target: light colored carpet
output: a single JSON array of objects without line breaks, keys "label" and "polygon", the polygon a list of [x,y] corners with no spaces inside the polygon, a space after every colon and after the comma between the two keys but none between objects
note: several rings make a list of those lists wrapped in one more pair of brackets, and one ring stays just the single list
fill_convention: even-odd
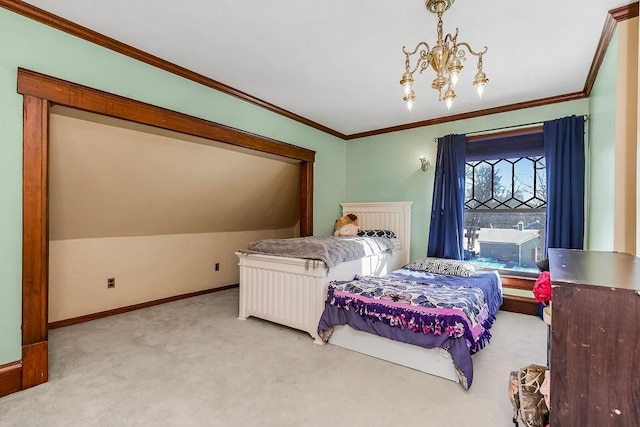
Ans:
[{"label": "light colored carpet", "polygon": [[50,378],[48,383],[0,399],[0,426],[21,426],[306,426],[511,426],[511,408],[507,395],[508,373],[530,363],[546,364],[546,326],[539,318],[500,311],[492,331],[494,335],[489,346],[474,356],[475,379],[471,389],[466,391],[458,384],[331,345],[316,346],[307,334],[258,319],[238,320],[238,289],[231,289],[50,331]]}]

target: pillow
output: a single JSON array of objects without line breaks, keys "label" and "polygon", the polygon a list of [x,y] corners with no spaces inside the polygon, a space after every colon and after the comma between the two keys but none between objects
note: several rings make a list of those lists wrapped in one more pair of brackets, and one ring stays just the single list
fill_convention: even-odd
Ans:
[{"label": "pillow", "polygon": [[394,232],[389,230],[359,230],[357,234],[358,236],[365,237],[378,237],[395,238],[396,236]]},{"label": "pillow", "polygon": [[412,270],[424,271],[432,273],[467,277],[475,274],[479,269],[472,263],[458,260],[430,257],[428,257],[406,265],[404,268]]}]

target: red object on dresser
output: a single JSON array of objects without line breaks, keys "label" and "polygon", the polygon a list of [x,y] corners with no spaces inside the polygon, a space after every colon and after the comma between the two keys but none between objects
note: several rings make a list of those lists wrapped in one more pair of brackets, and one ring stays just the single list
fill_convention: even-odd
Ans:
[{"label": "red object on dresser", "polygon": [[551,291],[551,287],[550,272],[546,271],[542,272],[534,284],[533,291],[534,297],[536,301],[546,304],[547,302],[551,300],[552,293]]}]

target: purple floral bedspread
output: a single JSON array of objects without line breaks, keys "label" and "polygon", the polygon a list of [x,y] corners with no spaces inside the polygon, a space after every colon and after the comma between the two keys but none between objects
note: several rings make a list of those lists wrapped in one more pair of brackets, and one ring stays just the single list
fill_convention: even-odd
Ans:
[{"label": "purple floral bedspread", "polygon": [[[464,277],[456,285],[437,283],[437,280],[430,280],[425,283],[406,280],[390,276],[356,276],[352,281],[334,281],[329,284],[325,312],[321,318],[318,330],[320,337],[327,342],[335,324],[349,324],[353,327],[354,313],[370,324],[381,322],[392,330],[399,329],[403,330],[406,338],[396,332],[386,332],[388,338],[404,341],[430,348],[441,347],[449,351],[460,377],[463,387],[467,388],[471,385],[473,373],[471,355],[484,347],[491,337],[489,330],[495,318],[495,310],[490,310],[483,290],[475,286],[464,286]],[[359,319],[357,329],[369,329],[368,325],[363,328]],[[374,325],[370,325],[374,329],[380,329]]]}]

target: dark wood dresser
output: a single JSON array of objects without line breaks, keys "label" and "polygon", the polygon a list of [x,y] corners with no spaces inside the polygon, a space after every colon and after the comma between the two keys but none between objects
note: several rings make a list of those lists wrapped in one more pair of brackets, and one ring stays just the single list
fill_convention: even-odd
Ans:
[{"label": "dark wood dresser", "polygon": [[552,296],[551,352],[550,425],[554,427],[575,426],[640,426],[640,259],[629,254],[621,253],[557,249],[549,249]]}]

